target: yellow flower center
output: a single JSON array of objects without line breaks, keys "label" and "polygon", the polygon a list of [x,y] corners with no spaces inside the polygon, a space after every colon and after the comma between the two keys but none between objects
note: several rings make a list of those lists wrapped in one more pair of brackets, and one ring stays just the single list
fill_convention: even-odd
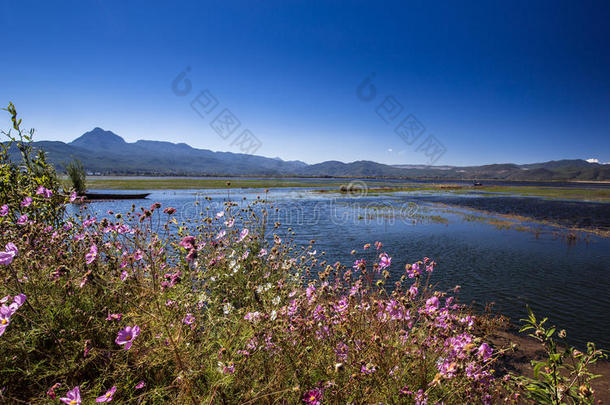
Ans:
[{"label": "yellow flower center", "polygon": [[108,398],[113,394],[111,392],[107,392],[105,395],[106,398]]},{"label": "yellow flower center", "polygon": [[4,325],[8,323],[8,320],[6,319],[2,319],[1,324]]},{"label": "yellow flower center", "polygon": [[75,400],[71,400],[70,403],[70,405],[76,405],[77,403],[77,401]]},{"label": "yellow flower center", "polygon": [[127,339],[128,341],[132,339],[132,336],[131,335],[127,335],[126,337],[126,341]]}]

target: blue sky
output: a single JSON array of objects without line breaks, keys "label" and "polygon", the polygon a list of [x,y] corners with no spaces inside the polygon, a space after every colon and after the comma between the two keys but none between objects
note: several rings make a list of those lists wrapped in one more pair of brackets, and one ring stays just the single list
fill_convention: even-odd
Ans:
[{"label": "blue sky", "polygon": [[[69,141],[98,125],[132,141],[139,139],[169,140],[207,149],[240,152],[231,141],[247,128],[262,142],[256,154],[306,162],[370,160],[394,164],[426,164],[427,158],[418,146],[432,134],[445,151],[435,164],[462,165],[508,162],[523,163],[570,158],[595,158],[610,163],[610,3],[581,1],[444,2],[312,1],[214,1],[210,2],[100,1],[44,2],[0,0],[0,23],[3,28],[4,59],[0,66],[0,102],[14,101],[27,126],[37,128],[37,138]],[[225,140],[209,124],[226,107],[242,124]],[[394,128],[411,113],[426,130],[409,144],[396,134]],[[189,104],[204,89],[218,100],[217,108],[202,118]],[[170,84],[187,66],[192,92],[177,97]],[[374,72],[375,99],[366,102],[357,97],[356,88]],[[386,123],[376,112],[388,106],[388,95],[398,104]]]}]

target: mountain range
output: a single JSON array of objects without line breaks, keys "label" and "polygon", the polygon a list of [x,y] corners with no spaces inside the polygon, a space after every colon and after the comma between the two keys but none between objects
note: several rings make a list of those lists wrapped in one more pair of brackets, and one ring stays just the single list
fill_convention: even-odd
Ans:
[{"label": "mountain range", "polygon": [[[357,161],[349,163],[330,161],[309,165],[300,161],[285,161],[279,158],[270,158],[253,155],[197,149],[186,144],[145,140],[129,143],[114,133],[97,127],[70,142],[48,141],[33,142],[33,148],[41,148],[46,152],[48,160],[53,163],[59,172],[64,172],[66,164],[74,159],[80,159],[88,172],[109,175],[166,175],[197,176],[230,175],[338,177],[373,177],[467,179],[542,180],[610,180],[610,164],[593,163],[583,160],[563,160],[519,165],[511,163],[461,167],[455,166],[390,165],[369,161]],[[19,153],[15,146],[11,150],[11,159],[19,159]]]}]

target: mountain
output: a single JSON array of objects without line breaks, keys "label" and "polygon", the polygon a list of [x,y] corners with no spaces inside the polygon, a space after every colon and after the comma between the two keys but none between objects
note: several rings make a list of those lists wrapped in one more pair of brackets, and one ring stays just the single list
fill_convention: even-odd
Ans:
[{"label": "mountain", "polygon": [[[44,141],[32,143],[34,148],[40,148],[46,152],[49,161],[54,164],[58,171],[63,172],[67,163],[78,158],[89,172],[118,175],[191,175],[195,176],[230,175],[341,177],[374,177],[460,179],[545,180],[610,180],[610,166],[579,160],[564,160],[520,165],[509,163],[465,167],[449,166],[401,165],[387,165],[371,161],[357,161],[348,163],[331,161],[310,165],[300,161],[285,161],[280,158],[268,158],[260,156],[228,152],[215,152],[210,150],[194,148],[185,143],[144,140],[129,143],[115,133],[97,127],[70,142]],[[19,160],[20,154],[14,145],[10,152],[13,160]]]}]

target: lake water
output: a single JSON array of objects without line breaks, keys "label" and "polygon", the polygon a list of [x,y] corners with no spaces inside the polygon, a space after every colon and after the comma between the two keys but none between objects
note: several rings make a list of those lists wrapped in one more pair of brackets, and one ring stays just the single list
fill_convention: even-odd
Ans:
[{"label": "lake water", "polygon": [[[474,200],[451,201],[440,195],[400,193],[370,197],[321,194],[305,189],[273,189],[267,195],[267,199],[273,201],[279,212],[269,218],[270,222],[281,221],[280,235],[287,239],[287,227],[294,229],[296,244],[305,246],[313,238],[318,252],[326,251],[326,260],[351,265],[356,258],[365,257],[370,264],[372,251],[365,255],[361,247],[366,243],[383,242],[383,248],[392,258],[392,274],[395,280],[403,274],[404,265],[428,256],[438,263],[433,279],[441,289],[449,289],[461,285],[460,301],[480,309],[493,302],[495,311],[507,315],[516,323],[526,314],[526,305],[530,305],[537,314],[550,317],[549,322],[567,330],[570,343],[580,346],[590,340],[603,348],[610,349],[610,240],[590,235],[570,243],[554,228],[538,224],[523,224],[531,230],[504,229],[481,218],[477,220],[467,219]],[[134,204],[147,207],[153,202],[175,207],[179,219],[197,219],[204,205],[203,196],[209,196],[218,210],[227,199],[240,202],[244,196],[248,202],[266,194],[261,190],[232,191],[229,198],[226,190],[153,190],[147,200],[96,202],[88,206],[100,219],[110,209],[116,212],[126,212]],[[595,205],[535,199],[514,201],[484,197],[491,204],[500,204],[510,213],[510,206],[533,206],[538,210],[563,213],[591,217],[602,223],[610,219],[610,204]],[[464,207],[447,209],[442,202],[450,202]],[[474,198],[466,196],[451,196],[458,199]],[[359,252],[355,257],[350,254],[353,248]],[[117,190],[90,190],[113,192]]]}]

